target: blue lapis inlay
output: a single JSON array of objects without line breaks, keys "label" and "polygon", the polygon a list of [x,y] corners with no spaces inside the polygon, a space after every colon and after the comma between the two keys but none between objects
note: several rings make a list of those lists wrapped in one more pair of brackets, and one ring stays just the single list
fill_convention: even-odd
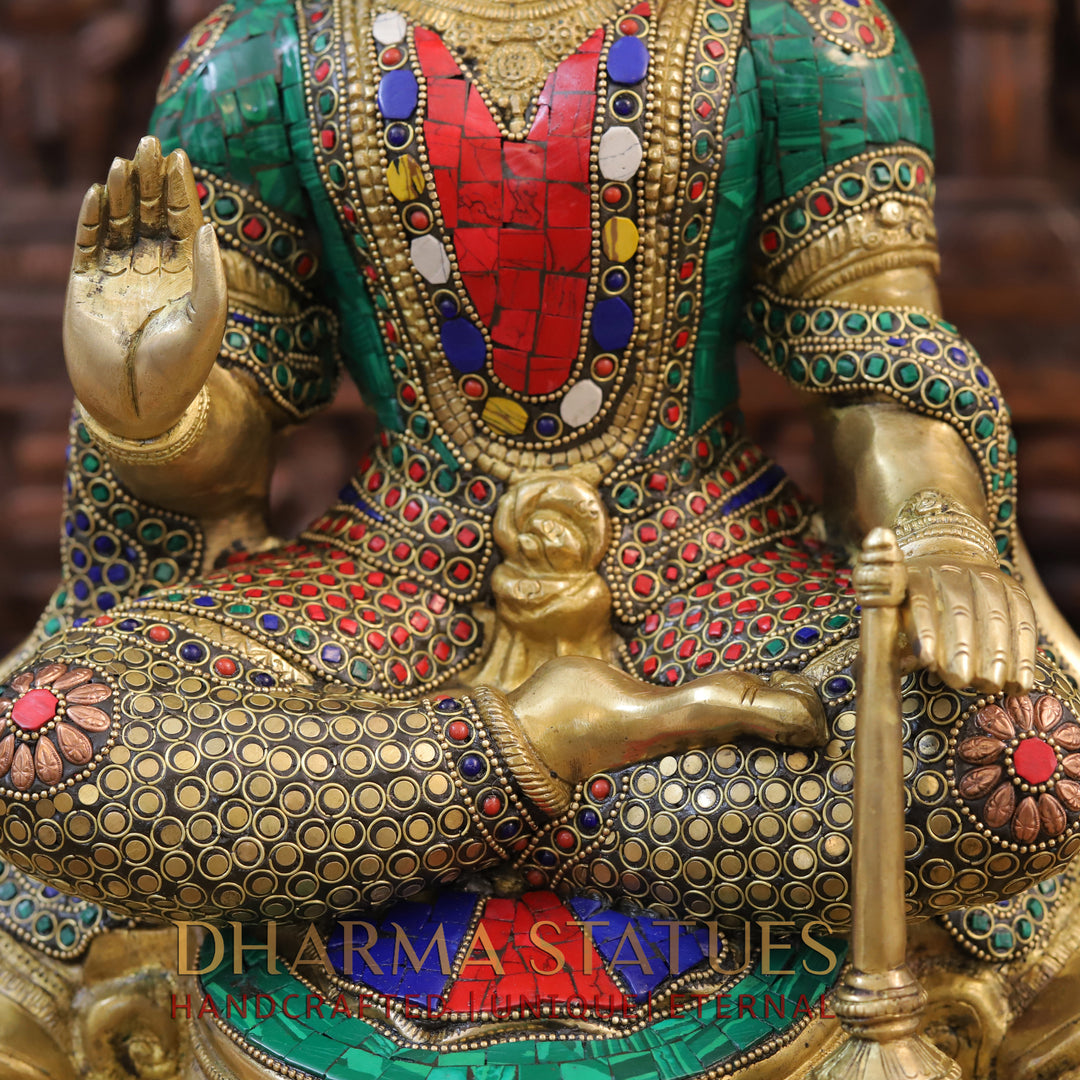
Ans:
[{"label": "blue lapis inlay", "polygon": [[634,327],[634,313],[627,303],[620,298],[610,298],[598,302],[593,311],[592,334],[598,346],[605,351],[619,351],[626,347],[632,338]]},{"label": "blue lapis inlay", "polygon": [[398,69],[385,74],[378,85],[377,100],[379,110],[384,118],[390,120],[404,120],[409,118],[415,110],[418,102],[418,82],[414,73],[407,69]]},{"label": "blue lapis inlay", "polygon": [[648,48],[640,38],[627,36],[614,41],[608,56],[607,67],[609,76],[613,81],[624,84],[639,83],[645,76],[648,70],[650,58]]},{"label": "blue lapis inlay", "polygon": [[484,770],[484,762],[483,758],[475,754],[469,754],[461,759],[459,766],[459,770],[463,776],[469,779],[477,778]]},{"label": "blue lapis inlay", "polygon": [[[645,913],[630,915],[611,909],[605,909],[600,901],[591,898],[577,897],[565,902],[579,920],[594,920],[594,945],[599,955],[626,983],[635,1002],[642,1002],[668,978],[680,975],[706,961],[709,947],[707,927],[678,928],[678,964],[672,965],[670,929],[664,920]],[[628,926],[632,927],[651,968],[651,972],[632,962],[635,958],[632,947],[625,943],[619,948]],[[616,968],[613,963],[617,955],[620,962]]]},{"label": "blue lapis inlay", "polygon": [[483,336],[479,329],[466,318],[458,317],[447,320],[440,329],[440,337],[443,349],[451,365],[458,371],[464,373],[474,373],[482,369],[486,361],[487,347]]},{"label": "blue lapis inlay", "polygon": [[[344,959],[344,929],[340,922],[327,943],[327,954],[334,969],[341,975],[387,996],[401,998],[408,994],[438,996],[445,988],[450,976],[441,971],[437,956],[429,959],[418,973],[401,955],[401,947],[397,943],[397,925],[421,955],[441,926],[449,958],[453,961],[461,949],[477,907],[485,902],[475,894],[444,890],[433,903],[403,902],[389,909],[376,927],[377,938],[369,950],[370,957],[381,971],[377,973],[370,968],[361,952],[355,949],[351,975],[346,975]],[[363,946],[367,941],[364,928],[356,928],[353,946]],[[360,913],[346,918],[354,921],[370,919],[370,913]],[[395,965],[395,950],[399,959]]]}]

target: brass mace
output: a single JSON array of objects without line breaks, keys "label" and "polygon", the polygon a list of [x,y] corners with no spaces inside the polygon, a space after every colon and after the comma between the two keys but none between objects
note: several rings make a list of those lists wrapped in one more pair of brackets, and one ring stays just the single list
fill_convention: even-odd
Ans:
[{"label": "brass mace", "polygon": [[833,1006],[848,1039],[812,1071],[813,1080],[961,1080],[960,1067],[918,1031],[928,996],[906,963],[905,861],[904,852],[905,806],[899,656],[900,606],[906,593],[907,578],[903,555],[891,530],[875,529],[866,537],[855,568],[853,583],[862,611],[855,740],[852,962],[836,991]]}]

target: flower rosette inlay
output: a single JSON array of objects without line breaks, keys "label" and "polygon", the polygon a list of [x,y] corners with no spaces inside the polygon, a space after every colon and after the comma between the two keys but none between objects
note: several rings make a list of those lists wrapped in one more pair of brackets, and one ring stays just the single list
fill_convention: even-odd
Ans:
[{"label": "flower rosette inlay", "polygon": [[61,663],[48,663],[33,670],[24,671],[14,677],[0,695],[0,793],[22,798],[38,798],[74,784],[93,771],[112,742],[114,687],[92,668]]},{"label": "flower rosette inlay", "polygon": [[1046,694],[1036,697],[1012,697],[976,708],[956,732],[950,765],[953,771],[953,791],[977,826],[1004,842],[1029,847],[1051,846],[1076,830],[1080,817],[1080,724],[1056,696]]}]

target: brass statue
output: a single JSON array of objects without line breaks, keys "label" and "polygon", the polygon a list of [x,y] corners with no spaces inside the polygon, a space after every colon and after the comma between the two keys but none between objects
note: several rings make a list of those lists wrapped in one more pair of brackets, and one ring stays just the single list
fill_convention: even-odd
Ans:
[{"label": "brass statue", "polygon": [[[878,0],[659,0],[232,0],[195,28],[165,72],[150,136],[85,196],[64,317],[64,349],[74,392],[59,588],[27,643],[4,664],[0,726],[0,1076],[424,1077],[553,1080],[624,1077],[865,1075],[1063,1077],[1080,1067],[1076,854],[1080,849],[1080,646],[1043,591],[1016,529],[1016,448],[1001,391],[973,349],[939,312],[929,111],[910,49]],[[381,419],[379,440],[325,514],[295,539],[268,534],[267,501],[277,436],[329,404],[346,371]],[[733,362],[739,340],[803,394],[818,423],[829,491],[820,513],[743,433]],[[197,969],[180,970],[171,921],[204,928]],[[282,1003],[308,994],[327,1009],[295,1016]],[[786,967],[772,934],[792,931]]]}]

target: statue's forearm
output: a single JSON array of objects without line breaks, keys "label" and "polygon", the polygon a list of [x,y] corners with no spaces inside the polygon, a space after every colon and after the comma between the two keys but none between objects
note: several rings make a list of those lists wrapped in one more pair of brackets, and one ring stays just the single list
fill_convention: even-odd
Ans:
[{"label": "statue's forearm", "polygon": [[[954,428],[938,420],[919,415],[882,397],[860,402],[840,404],[813,399],[824,458],[826,509],[833,526],[855,545],[874,527],[892,527],[903,504],[916,493],[934,488],[983,523],[988,523],[988,511],[981,474],[964,440]],[[941,307],[935,277],[926,265],[890,269],[860,277],[832,290],[828,299],[852,304],[885,307],[917,307],[940,315]]]},{"label": "statue's forearm", "polygon": [[987,506],[980,472],[962,437],[951,426],[884,401],[875,401],[822,409],[818,415],[826,479],[825,504],[831,525],[855,545],[874,527],[892,527],[902,506],[915,494],[931,489],[941,492],[982,523],[988,524]]}]

